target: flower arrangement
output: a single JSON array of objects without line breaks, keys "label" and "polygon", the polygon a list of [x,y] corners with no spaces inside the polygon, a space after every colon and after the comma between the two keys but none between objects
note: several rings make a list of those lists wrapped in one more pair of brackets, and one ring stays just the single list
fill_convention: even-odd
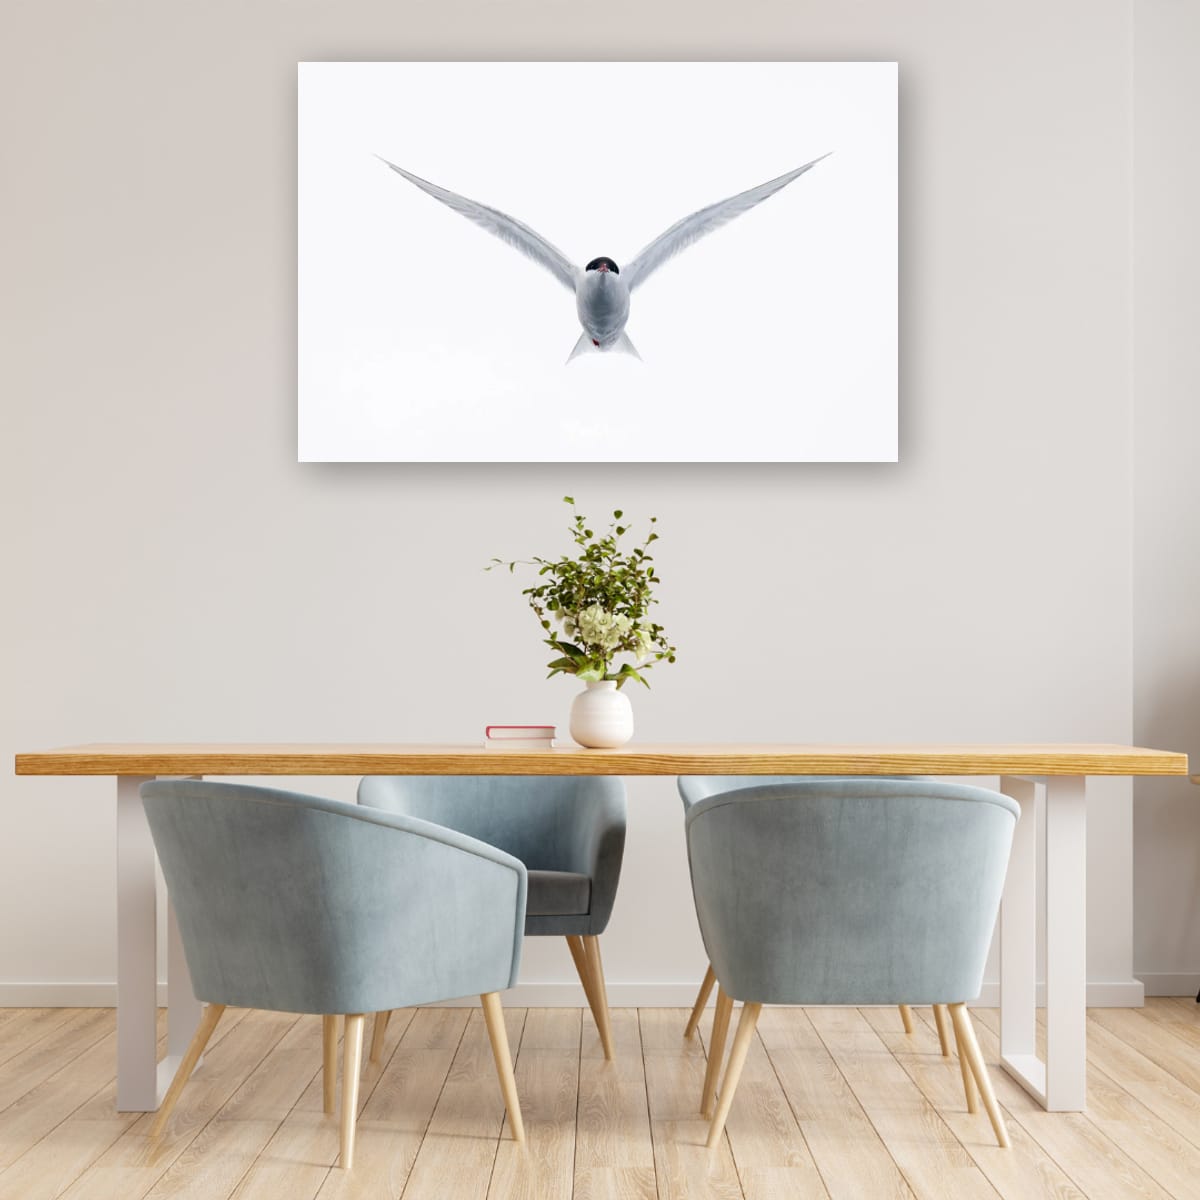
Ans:
[{"label": "flower arrangement", "polygon": [[[628,531],[621,509],[615,510],[607,531],[598,536],[576,509],[573,497],[563,497],[573,510],[570,534],[579,551],[575,557],[565,556],[555,561],[537,557],[522,563],[493,559],[489,570],[506,564],[512,573],[518,565],[538,567],[540,582],[522,591],[547,635],[545,642],[557,655],[548,664],[550,678],[559,673],[572,674],[585,681],[614,680],[620,689],[629,678],[650,686],[642,673],[659,660],[676,661],[676,649],[668,641],[662,626],[648,619],[650,605],[658,603],[651,595],[651,586],[660,582],[649,547],[659,537],[653,528],[658,518],[650,517],[650,530],[644,542],[625,554],[618,543]],[[614,665],[615,657],[626,653],[635,661]]]}]

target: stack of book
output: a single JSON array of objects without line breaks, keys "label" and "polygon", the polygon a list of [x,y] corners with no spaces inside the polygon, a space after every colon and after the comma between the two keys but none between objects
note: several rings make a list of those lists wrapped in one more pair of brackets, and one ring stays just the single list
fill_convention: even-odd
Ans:
[{"label": "stack of book", "polygon": [[485,730],[484,748],[507,750],[533,750],[550,749],[555,745],[556,727],[551,725],[488,725]]}]

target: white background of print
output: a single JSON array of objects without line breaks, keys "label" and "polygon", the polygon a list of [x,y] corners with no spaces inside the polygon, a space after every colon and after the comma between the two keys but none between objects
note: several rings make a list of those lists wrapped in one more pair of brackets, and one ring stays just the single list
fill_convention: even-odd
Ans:
[{"label": "white background of print", "polygon": [[[299,435],[301,460],[493,461],[888,461],[896,459],[896,66],[892,63],[600,63],[304,63],[299,75]],[[832,149],[833,156],[750,212],[685,251],[635,291],[627,330],[645,361],[599,353],[563,365],[580,332],[572,296],[548,273],[388,170],[375,155],[526,222],[580,265],[604,253],[624,266],[648,242],[687,213],[787,172]]]}]

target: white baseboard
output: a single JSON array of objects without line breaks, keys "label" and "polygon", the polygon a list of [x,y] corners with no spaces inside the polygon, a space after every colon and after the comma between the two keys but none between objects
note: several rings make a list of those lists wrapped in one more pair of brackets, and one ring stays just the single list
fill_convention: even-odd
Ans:
[{"label": "white baseboard", "polygon": [[1195,997],[1200,990],[1200,973],[1147,973],[1138,975],[1144,985],[1146,996],[1188,996]]},{"label": "white baseboard", "polygon": [[[0,1007],[114,1007],[116,1002],[116,984],[112,982],[0,983]],[[699,983],[695,982],[649,984],[609,983],[607,989],[610,1005],[614,1007],[692,1007]],[[522,1007],[582,1007],[587,1003],[581,986],[577,981],[521,983],[503,994],[505,1004]],[[157,990],[157,1003],[161,1006],[167,1005],[167,984],[160,981]],[[446,1002],[447,1006],[464,1006],[479,1003],[474,996]]]},{"label": "white baseboard", "polygon": [[[1143,1007],[1146,992],[1140,979],[1109,981],[1088,981],[1086,989],[1086,1002],[1089,1007]],[[973,1003],[980,1007],[997,1007],[999,1003],[999,983],[994,981],[985,981],[979,996]],[[1045,986],[1043,981],[1037,984],[1036,1001],[1038,1007],[1045,1007]]]},{"label": "white baseboard", "polygon": [[[694,1004],[700,981],[677,983],[605,983],[610,1007],[619,1008],[644,1007],[689,1008]],[[503,994],[504,1004],[521,1007],[582,1007],[588,1003],[579,982],[561,982],[521,983]],[[475,1003],[472,998],[449,1003],[456,1005]]]},{"label": "white baseboard", "polygon": [[[0,983],[0,1007],[114,1007],[116,1000],[116,983],[109,982],[31,983]],[[1200,974],[1146,975],[1141,980],[1088,982],[1087,1005],[1097,1007],[1141,1007],[1146,995],[1195,995],[1200,985]],[[699,979],[687,982],[631,983],[609,982],[607,989],[611,1007],[692,1007],[699,983]],[[503,996],[506,1004],[517,1006],[554,1007],[580,1007],[586,1003],[579,982],[523,982]],[[998,984],[986,981],[975,1004],[986,1008],[998,1005]],[[158,984],[158,1004],[167,1004],[166,983]],[[449,1003],[463,1005],[478,1003],[473,997]],[[1038,986],[1038,1005],[1044,1005],[1043,985]]]},{"label": "white baseboard", "polygon": [[[27,982],[0,982],[0,1008],[23,1007],[114,1007],[116,1002],[116,984],[112,982],[65,982],[49,983]],[[166,1002],[166,984],[158,984],[158,1003],[163,1006]]]}]

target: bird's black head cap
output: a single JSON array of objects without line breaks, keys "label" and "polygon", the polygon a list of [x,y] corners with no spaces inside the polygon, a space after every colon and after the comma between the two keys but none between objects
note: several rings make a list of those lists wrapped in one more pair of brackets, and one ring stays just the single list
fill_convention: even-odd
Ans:
[{"label": "bird's black head cap", "polygon": [[618,266],[610,257],[602,256],[589,261],[586,266],[587,271],[597,270],[603,267],[615,274],[620,274]]}]

